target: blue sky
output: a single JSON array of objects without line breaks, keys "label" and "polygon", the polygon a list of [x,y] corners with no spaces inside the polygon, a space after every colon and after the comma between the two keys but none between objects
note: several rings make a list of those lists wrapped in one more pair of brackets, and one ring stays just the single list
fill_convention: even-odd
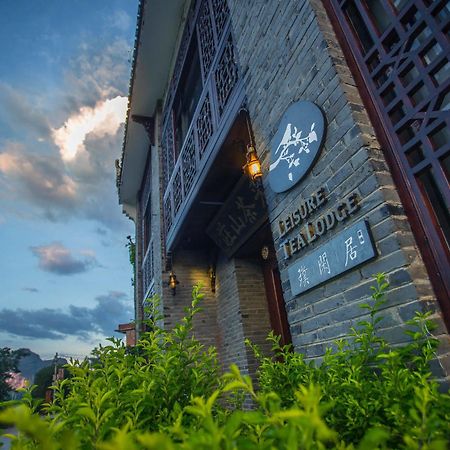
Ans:
[{"label": "blue sky", "polygon": [[83,356],[106,337],[112,335],[116,324],[129,321],[133,318],[132,303],[131,270],[125,245],[127,235],[133,232],[132,223],[122,215],[116,196],[114,160],[120,156],[138,0],[17,0],[13,2],[0,2],[0,325],[0,346],[27,347],[45,357],[52,357],[56,351],[64,355]]}]

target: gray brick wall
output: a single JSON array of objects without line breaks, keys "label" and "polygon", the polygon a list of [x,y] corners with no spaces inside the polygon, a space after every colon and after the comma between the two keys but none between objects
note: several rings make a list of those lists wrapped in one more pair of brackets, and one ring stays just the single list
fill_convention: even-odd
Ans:
[{"label": "gray brick wall", "polygon": [[[144,293],[143,292],[142,267],[143,257],[143,251],[141,243],[142,241],[142,219],[140,202],[138,202],[136,210],[135,235],[136,251],[135,255],[136,273],[134,293],[134,301],[135,319],[135,323],[138,324],[142,323],[143,317],[142,301]],[[138,339],[140,330],[137,326],[136,335]]]},{"label": "gray brick wall", "polygon": [[169,272],[162,273],[164,327],[171,328],[177,324],[185,315],[184,308],[191,305],[192,297],[192,287],[195,285],[201,285],[204,296],[199,305],[203,310],[194,318],[194,334],[198,340],[207,346],[217,345],[216,335],[217,325],[216,314],[217,304],[215,294],[211,292],[208,271],[208,258],[206,253],[202,251],[179,250],[173,255],[173,269],[179,282],[176,289],[176,295],[173,295],[167,284],[169,277]]},{"label": "gray brick wall", "polygon": [[155,273],[154,290],[155,294],[160,298],[160,312],[163,316],[163,308],[164,302],[163,293],[163,289],[165,262],[164,257],[165,257],[163,244],[164,240],[162,210],[162,201],[163,195],[161,183],[161,143],[160,126],[162,118],[162,114],[159,107],[156,112],[154,137],[155,135],[155,145],[152,149],[151,162],[152,192],[151,190],[152,214],[152,226],[151,230],[153,242],[154,256],[154,275]]},{"label": "gray brick wall", "polygon": [[[431,310],[438,325],[437,335],[442,342],[440,359],[434,368],[439,376],[448,373],[449,345],[441,314],[383,154],[361,101],[356,84],[346,64],[320,0],[279,1],[265,0],[249,0],[244,4],[239,0],[229,0],[234,38],[241,70],[246,82],[247,99],[258,153],[262,161],[263,171],[267,173],[269,162],[268,154],[270,141],[286,108],[296,100],[310,100],[319,105],[325,113],[328,125],[325,145],[320,158],[311,173],[293,189],[285,193],[275,194],[268,185],[264,176],[264,185],[276,248],[280,243],[277,219],[291,210],[299,198],[305,198],[321,186],[325,186],[329,196],[329,206],[356,189],[361,201],[361,207],[350,223],[361,218],[368,219],[379,254],[377,259],[337,279],[297,297],[291,295],[287,273],[287,264],[279,250],[278,257],[285,299],[295,348],[313,359],[320,359],[326,347],[335,339],[348,333],[351,326],[364,317],[364,311],[358,306],[369,298],[372,274],[381,271],[386,273],[391,286],[384,312],[385,318],[380,325],[384,336],[395,343],[405,341],[405,321],[411,318],[415,310]],[[319,242],[313,243],[307,251],[312,250],[343,229],[341,224]],[[289,263],[295,262],[297,255]]]},{"label": "gray brick wall", "polygon": [[218,333],[218,347],[222,366],[225,370],[233,363],[237,364],[244,373],[248,373],[248,368],[247,353],[244,342],[245,337],[240,308],[239,293],[234,260],[229,261],[226,257],[222,256],[218,259],[216,279],[217,277],[217,291],[216,289],[218,309],[217,311]]},{"label": "gray brick wall", "polygon": [[270,326],[267,303],[264,286],[264,282],[260,265],[250,260],[240,259],[229,259],[223,256],[219,260],[217,268],[217,297],[218,347],[222,365],[225,371],[233,363],[237,364],[243,373],[254,375],[256,368],[256,364],[252,352],[244,343],[245,339],[249,339],[262,348],[262,350],[268,352],[269,348],[266,338],[270,330]]}]

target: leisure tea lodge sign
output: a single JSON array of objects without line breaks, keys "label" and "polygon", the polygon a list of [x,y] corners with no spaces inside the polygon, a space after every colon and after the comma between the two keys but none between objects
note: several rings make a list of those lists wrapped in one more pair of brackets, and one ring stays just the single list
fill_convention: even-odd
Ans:
[{"label": "leisure tea lodge sign", "polygon": [[271,143],[271,158],[269,170],[269,184],[275,192],[280,193],[288,190],[295,186],[308,172],[312,167],[319,155],[322,147],[325,133],[325,120],[324,115],[318,106],[309,101],[298,101],[290,106],[283,115],[275,135]]},{"label": "leisure tea lodge sign", "polygon": [[[321,187],[307,198],[298,200],[292,209],[279,218],[278,222],[280,237],[285,239],[280,243],[286,261],[298,253],[306,253],[293,263],[288,265],[288,274],[292,295],[299,295],[317,286],[341,275],[375,258],[377,254],[368,222],[362,220],[349,224],[323,244],[311,251],[307,251],[311,243],[319,240],[340,224],[352,222],[351,218],[359,209],[359,197],[356,191],[350,193],[343,199],[335,201],[325,212],[319,213],[329,202],[325,187]],[[325,132],[325,118],[320,108],[310,101],[298,101],[290,106],[283,115],[276,133],[271,143],[271,157],[269,169],[269,183],[274,192],[281,193],[292,188],[306,176],[318,158],[323,144]]]}]

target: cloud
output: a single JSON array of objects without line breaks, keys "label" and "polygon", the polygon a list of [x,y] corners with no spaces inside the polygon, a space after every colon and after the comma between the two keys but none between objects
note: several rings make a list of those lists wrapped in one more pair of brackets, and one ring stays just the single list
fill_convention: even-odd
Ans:
[{"label": "cloud", "polygon": [[58,151],[43,153],[28,151],[23,144],[16,142],[7,142],[2,149],[0,142],[0,200],[3,200],[3,215],[12,213],[17,216],[28,218],[38,216],[54,222],[66,221],[72,218],[84,218],[95,221],[108,229],[124,230],[126,222],[118,207],[116,190],[114,183],[114,158],[116,154],[111,148],[120,148],[118,132],[115,136],[109,136],[95,142],[90,140],[86,143],[87,151],[69,163],[64,163]]},{"label": "cloud", "polygon": [[58,158],[37,153],[27,152],[23,144],[15,142],[7,142],[5,146],[0,152],[0,172],[4,177],[4,183],[0,178],[0,184],[3,194],[8,191],[10,199],[29,201],[34,206],[41,207],[44,211],[44,215],[51,219],[56,216],[58,210],[66,210],[74,208],[79,200],[76,183],[65,171]]},{"label": "cloud", "polygon": [[85,141],[88,135],[98,139],[109,135],[114,136],[125,119],[128,101],[126,97],[117,96],[112,99],[99,102],[94,108],[84,107],[68,118],[62,127],[53,130],[52,135],[55,143],[59,148],[63,161],[71,161],[81,152],[86,152]]},{"label": "cloud", "polygon": [[13,310],[7,308],[0,310],[0,330],[16,336],[30,338],[39,338],[55,340],[64,339],[69,336],[77,336],[86,341],[97,335],[110,336],[119,323],[128,322],[132,314],[131,303],[124,292],[110,291],[109,293],[95,298],[95,306],[91,308],[72,305],[65,311],[59,309],[45,308],[34,310],[17,309]]},{"label": "cloud", "polygon": [[22,290],[25,291],[32,293],[38,293],[39,291],[40,290],[34,287],[23,287]]},{"label": "cloud", "polygon": [[87,106],[94,107],[98,101],[104,100],[118,96],[127,96],[130,71],[130,65],[129,61],[132,49],[129,43],[123,39],[117,39],[103,46],[96,43],[84,42],[80,45],[78,55],[70,60],[64,72],[64,82],[66,89],[64,103],[67,114],[71,114],[82,107]]},{"label": "cloud", "polygon": [[81,258],[74,257],[69,249],[63,246],[61,243],[56,242],[48,245],[30,247],[31,252],[39,259],[39,269],[59,275],[71,275],[85,272],[98,265],[97,261],[93,252],[89,251],[80,251]]},{"label": "cloud", "polygon": [[0,110],[0,120],[7,124],[12,129],[17,132],[23,133],[24,129],[38,136],[38,139],[42,140],[50,134],[50,126],[47,114],[38,107],[39,101],[30,101],[30,97],[23,94],[4,82],[0,82],[0,103],[2,107]]},{"label": "cloud", "polygon": [[98,226],[95,230],[96,233],[101,236],[105,236],[107,234],[107,230],[103,228],[99,227]]},{"label": "cloud", "polygon": [[[102,45],[102,39],[95,43],[85,42],[79,46],[77,54],[64,66],[61,86],[54,89],[49,112],[40,109],[49,102],[35,92],[21,94],[6,85],[0,85],[0,98],[6,97],[12,110],[20,112],[9,118],[7,108],[0,111],[0,126],[4,115],[15,127],[15,138],[11,139],[11,133],[5,133],[9,140],[0,140],[0,199],[5,217],[12,214],[26,220],[37,217],[56,222],[66,222],[74,218],[91,220],[105,228],[126,233],[132,227],[122,215],[118,204],[115,183],[115,159],[120,156],[127,103],[126,93],[128,89],[130,44],[122,38]],[[124,24],[126,19],[121,13],[116,16],[118,23]]]},{"label": "cloud", "polygon": [[124,11],[122,10],[115,10],[112,15],[110,22],[110,26],[118,29],[124,31],[130,28],[131,23],[132,25],[132,20],[130,16]]}]

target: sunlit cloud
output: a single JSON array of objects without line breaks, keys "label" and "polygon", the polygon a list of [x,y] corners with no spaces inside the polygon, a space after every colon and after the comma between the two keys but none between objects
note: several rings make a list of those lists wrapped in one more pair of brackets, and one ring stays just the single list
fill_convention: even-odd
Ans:
[{"label": "sunlit cloud", "polygon": [[99,102],[94,108],[88,107],[82,107],[79,112],[69,117],[61,128],[51,130],[54,142],[59,147],[61,156],[64,161],[68,162],[74,159],[78,153],[86,151],[85,144],[86,137],[102,138],[108,135],[113,136],[116,134],[121,124],[125,121],[125,117],[127,108],[127,97],[119,96],[111,99]]},{"label": "sunlit cloud", "polygon": [[3,149],[0,149],[0,173],[6,177],[6,181],[2,187],[4,192],[11,191],[11,194],[19,199],[30,199],[34,205],[53,206],[71,207],[76,202],[77,196],[77,187],[75,181],[69,176],[64,171],[56,159],[35,153],[28,152],[23,144],[15,142],[8,142]]},{"label": "sunlit cloud", "polygon": [[99,265],[98,264],[94,252],[90,250],[83,250],[79,252],[81,256],[80,258],[75,257],[70,250],[57,241],[48,245],[38,246],[34,246],[30,248],[31,252],[39,259],[39,269],[59,275],[71,275],[88,271],[90,269]]}]

